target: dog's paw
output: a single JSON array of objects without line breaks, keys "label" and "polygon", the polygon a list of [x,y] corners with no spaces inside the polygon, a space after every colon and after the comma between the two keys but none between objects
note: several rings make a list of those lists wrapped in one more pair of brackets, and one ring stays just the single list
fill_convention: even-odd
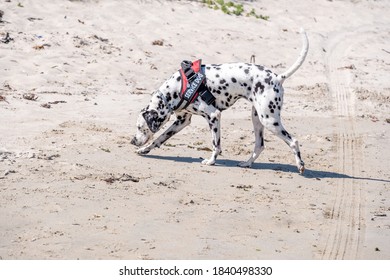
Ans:
[{"label": "dog's paw", "polygon": [[247,162],[242,162],[238,163],[238,166],[244,168],[250,168],[252,166],[252,162],[245,161]]},{"label": "dog's paw", "polygon": [[144,147],[139,149],[135,152],[139,155],[145,155],[149,153],[151,149],[147,147]]},{"label": "dog's paw", "polygon": [[297,163],[297,167],[300,175],[304,175],[303,174],[305,170],[305,165],[303,161],[302,160],[298,162]]},{"label": "dog's paw", "polygon": [[203,165],[207,165],[210,166],[215,164],[215,160],[209,159],[205,159],[201,162]]}]

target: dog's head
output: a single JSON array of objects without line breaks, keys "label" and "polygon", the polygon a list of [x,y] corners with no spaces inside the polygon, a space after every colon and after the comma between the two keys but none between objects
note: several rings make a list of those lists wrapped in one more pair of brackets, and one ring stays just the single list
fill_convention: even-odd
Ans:
[{"label": "dog's head", "polygon": [[165,119],[159,117],[157,110],[147,108],[142,110],[138,117],[136,125],[137,125],[137,130],[135,135],[131,142],[131,144],[138,146],[142,146],[148,142],[152,137],[161,127]]},{"label": "dog's head", "polygon": [[149,105],[141,111],[138,117],[137,122],[137,130],[135,135],[131,142],[131,144],[138,146],[142,146],[146,144],[150,140],[151,140],[154,134],[159,131],[162,126],[168,121],[171,115],[171,111],[166,105],[162,97],[159,95],[154,94]]},{"label": "dog's head", "polygon": [[180,92],[181,84],[180,73],[177,71],[167,80],[161,86],[152,96],[148,106],[141,111],[138,117],[137,124],[137,132],[131,142],[133,145],[142,146],[152,139],[153,135],[160,130],[160,129],[170,118],[173,112],[173,107],[174,109],[180,99],[177,93]]}]

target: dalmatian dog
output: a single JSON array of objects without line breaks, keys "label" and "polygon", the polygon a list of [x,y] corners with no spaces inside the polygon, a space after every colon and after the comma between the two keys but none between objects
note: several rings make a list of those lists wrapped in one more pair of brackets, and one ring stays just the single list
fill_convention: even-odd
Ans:
[{"label": "dalmatian dog", "polygon": [[[202,164],[209,165],[215,164],[217,157],[221,152],[220,119],[222,111],[230,107],[240,98],[244,98],[252,103],[252,121],[254,129],[255,141],[254,151],[247,161],[239,163],[239,167],[250,167],[264,149],[264,127],[271,131],[285,142],[291,149],[295,157],[296,164],[300,175],[304,172],[304,163],[301,157],[298,142],[284,127],[281,121],[281,114],[284,90],[282,84],[288,78],[302,65],[308,52],[309,44],[306,33],[302,28],[300,32],[302,37],[303,46],[297,61],[286,71],[279,75],[260,65],[244,63],[210,64],[204,65],[207,90],[215,97],[215,101],[209,105],[199,97],[185,109],[176,109],[181,99],[179,94],[181,89],[181,75],[178,71],[162,84],[158,90],[153,94],[149,103],[141,112],[137,121],[137,131],[131,143],[139,147],[137,153],[141,155],[147,154],[153,149],[159,147],[171,137],[190,124],[192,114],[201,115],[207,120],[211,131],[213,151],[211,157],[202,161]],[[163,132],[157,139],[146,145],[152,138],[169,119],[174,114],[176,118],[172,125]]]}]

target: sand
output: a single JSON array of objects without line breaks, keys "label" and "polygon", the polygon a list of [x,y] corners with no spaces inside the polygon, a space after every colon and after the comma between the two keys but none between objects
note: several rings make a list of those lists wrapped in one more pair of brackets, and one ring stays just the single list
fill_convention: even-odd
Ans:
[{"label": "sand", "polygon": [[[269,16],[268,20],[224,14],[195,1],[65,1],[1,0],[0,10],[4,12],[0,26],[0,259],[390,259],[390,172],[389,168],[390,106],[390,2],[385,0],[371,1],[286,1],[241,1],[247,11],[254,8],[258,14]],[[182,60],[201,58],[204,63],[247,62],[253,54],[257,62],[280,74],[295,61],[301,48],[300,27],[306,28],[310,42],[310,50],[304,65],[284,83],[285,95],[282,116],[287,129],[298,138],[307,170],[303,177],[297,173],[292,152],[281,140],[266,132],[266,148],[251,169],[238,168],[237,164],[249,157],[254,145],[249,103],[242,99],[222,114],[222,153],[215,166],[202,166],[201,159],[210,156],[211,143],[207,123],[200,117],[194,115],[192,124],[160,148],[143,157],[136,154],[136,148],[130,144],[139,111],[146,106],[152,93],[179,67]]]}]

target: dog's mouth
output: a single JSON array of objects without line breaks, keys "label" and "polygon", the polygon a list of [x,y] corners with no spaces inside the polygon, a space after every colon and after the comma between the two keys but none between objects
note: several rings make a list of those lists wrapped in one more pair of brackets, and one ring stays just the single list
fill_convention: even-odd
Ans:
[{"label": "dog's mouth", "polygon": [[135,137],[134,136],[130,143],[135,146],[139,147],[143,145],[143,143],[142,143]]},{"label": "dog's mouth", "polygon": [[137,141],[136,137],[133,137],[133,138],[130,143],[133,145],[138,146],[139,146]]},{"label": "dog's mouth", "polygon": [[141,139],[136,136],[134,136],[130,143],[135,146],[138,147],[140,147],[144,145],[149,142],[150,138],[151,137],[146,137],[146,136],[141,138]]}]

